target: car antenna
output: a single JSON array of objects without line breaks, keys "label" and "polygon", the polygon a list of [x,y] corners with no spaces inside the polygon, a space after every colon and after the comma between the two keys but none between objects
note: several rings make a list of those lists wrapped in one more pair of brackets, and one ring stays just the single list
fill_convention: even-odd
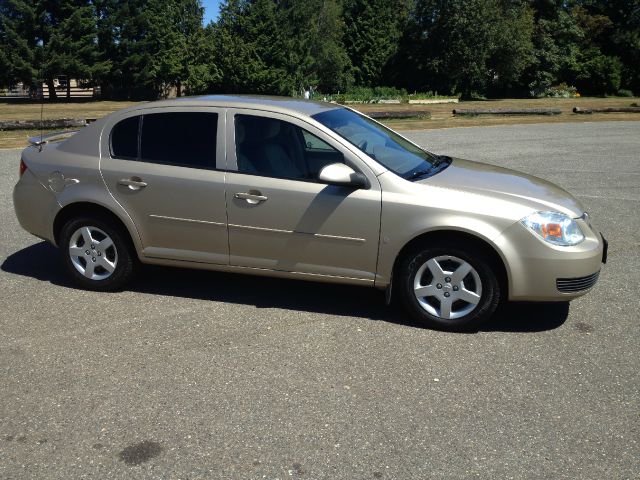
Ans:
[{"label": "car antenna", "polygon": [[40,114],[40,134],[39,151],[41,152],[43,148],[43,140],[44,132],[43,134],[44,123],[43,119],[44,101],[44,85],[43,87],[44,80],[43,75],[44,67],[43,62],[44,64],[44,58],[41,58],[40,71],[38,76],[40,100],[40,107],[41,105]]},{"label": "car antenna", "polygon": [[44,90],[42,86],[41,85],[40,91],[41,89],[41,96],[40,127],[40,136],[39,151],[42,151],[43,139],[43,121],[44,99]]}]

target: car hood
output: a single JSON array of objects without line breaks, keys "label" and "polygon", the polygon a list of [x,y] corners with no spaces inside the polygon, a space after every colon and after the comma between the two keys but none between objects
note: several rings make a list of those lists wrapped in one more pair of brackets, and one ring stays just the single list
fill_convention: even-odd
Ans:
[{"label": "car hood", "polygon": [[513,170],[478,162],[454,158],[450,166],[433,176],[420,181],[419,183],[432,185],[438,187],[496,197],[528,205],[537,210],[555,210],[577,218],[583,214],[583,208],[579,201],[566,191],[554,184],[543,179]]}]

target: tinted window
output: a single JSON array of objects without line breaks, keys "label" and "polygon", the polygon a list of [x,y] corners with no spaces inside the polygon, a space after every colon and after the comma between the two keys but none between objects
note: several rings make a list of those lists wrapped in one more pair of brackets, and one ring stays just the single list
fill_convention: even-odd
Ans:
[{"label": "tinted window", "polygon": [[198,168],[215,168],[215,160],[217,128],[217,114],[200,112],[176,112],[170,113],[147,114],[143,116],[141,134],[141,159],[148,162],[161,163]]},{"label": "tinted window", "polygon": [[243,173],[298,180],[316,180],[320,169],[327,164],[345,161],[343,155],[325,142],[312,134],[293,124],[272,118],[243,115],[235,115],[235,126],[236,154],[238,165],[238,171]]},{"label": "tinted window", "polygon": [[115,157],[126,158],[130,158],[134,159],[138,157],[138,127],[140,116],[134,116],[121,121],[115,125],[111,132],[110,142],[111,146],[111,155]]}]

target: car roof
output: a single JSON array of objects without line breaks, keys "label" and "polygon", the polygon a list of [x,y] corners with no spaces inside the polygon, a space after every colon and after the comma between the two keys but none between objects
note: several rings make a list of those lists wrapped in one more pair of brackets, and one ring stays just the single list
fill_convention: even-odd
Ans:
[{"label": "car roof", "polygon": [[183,97],[146,103],[127,108],[126,111],[133,111],[141,109],[160,107],[176,107],[189,106],[200,107],[204,106],[230,108],[243,108],[284,113],[294,112],[301,115],[310,116],[330,110],[344,108],[334,103],[312,101],[289,97],[250,95],[202,95],[204,96]]}]

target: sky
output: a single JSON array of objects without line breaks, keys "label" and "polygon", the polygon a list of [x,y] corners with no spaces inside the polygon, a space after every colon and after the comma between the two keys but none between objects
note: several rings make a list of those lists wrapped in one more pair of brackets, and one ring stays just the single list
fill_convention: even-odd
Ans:
[{"label": "sky", "polygon": [[219,6],[222,0],[202,0],[202,3],[205,8],[204,21],[204,25],[208,24],[212,20],[216,20],[218,16]]}]

